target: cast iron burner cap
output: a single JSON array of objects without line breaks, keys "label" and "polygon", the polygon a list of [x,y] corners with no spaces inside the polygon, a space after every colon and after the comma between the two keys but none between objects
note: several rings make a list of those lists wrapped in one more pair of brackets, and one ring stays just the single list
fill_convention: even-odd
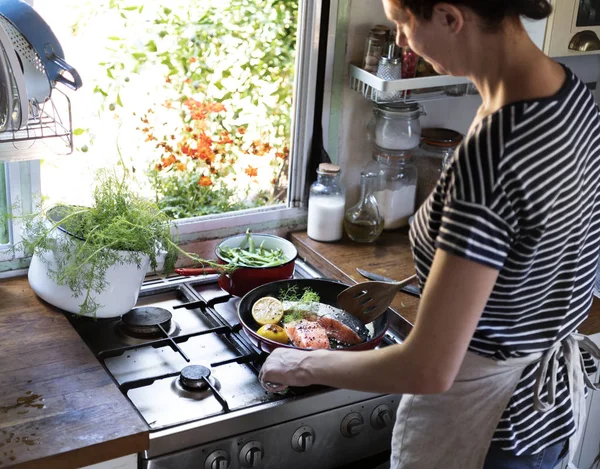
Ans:
[{"label": "cast iron burner cap", "polygon": [[151,336],[154,335],[162,335],[159,326],[168,331],[171,323],[172,313],[166,309],[155,307],[139,307],[133,309],[121,317],[121,319],[124,326],[127,331],[135,335]]},{"label": "cast iron burner cap", "polygon": [[191,365],[182,369],[179,380],[181,385],[188,390],[204,390],[208,388],[206,381],[211,375],[210,369],[206,367],[197,365]]}]

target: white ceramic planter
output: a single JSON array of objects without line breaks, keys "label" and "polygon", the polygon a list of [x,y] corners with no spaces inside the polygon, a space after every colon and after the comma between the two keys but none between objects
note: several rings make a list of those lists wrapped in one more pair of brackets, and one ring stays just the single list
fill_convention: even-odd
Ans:
[{"label": "white ceramic planter", "polygon": [[[122,316],[134,307],[137,301],[141,287],[148,269],[150,261],[149,256],[144,256],[139,267],[134,263],[125,263],[121,265],[115,265],[106,270],[106,289],[100,293],[91,292],[91,295],[95,302],[101,305],[96,311],[95,318],[110,318]],[[79,314],[81,305],[85,296],[74,296],[70,288],[65,285],[59,285],[48,276],[48,267],[54,269],[56,265],[55,255],[49,251],[41,254],[37,253],[33,255],[28,274],[29,284],[36,294],[45,301],[67,312]],[[124,258],[128,253],[123,253]],[[59,235],[68,236],[61,233]]]}]

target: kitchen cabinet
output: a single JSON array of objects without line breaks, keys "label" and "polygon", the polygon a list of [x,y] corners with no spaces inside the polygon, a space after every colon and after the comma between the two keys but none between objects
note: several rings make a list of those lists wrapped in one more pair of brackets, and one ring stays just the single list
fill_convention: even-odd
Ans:
[{"label": "kitchen cabinet", "polygon": [[104,462],[81,468],[82,469],[137,469],[138,461],[137,454],[132,454],[127,456]]},{"label": "kitchen cabinet", "polygon": [[[600,467],[600,465],[594,466],[594,462],[600,453],[600,391],[596,392],[589,392],[587,400],[587,405],[588,415],[586,424],[581,443],[574,460],[575,465],[580,469],[590,469],[594,467]],[[600,333],[591,336],[592,340],[600,347]],[[567,462],[564,461],[554,469],[567,469]],[[597,371],[594,381],[597,382],[600,378],[600,371]]]}]

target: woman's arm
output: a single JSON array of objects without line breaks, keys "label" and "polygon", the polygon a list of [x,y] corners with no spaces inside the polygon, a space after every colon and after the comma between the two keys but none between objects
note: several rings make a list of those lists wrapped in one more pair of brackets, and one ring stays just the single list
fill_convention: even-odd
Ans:
[{"label": "woman's arm", "polygon": [[444,392],[452,385],[461,365],[475,330],[498,276],[497,270],[437,249],[420,304],[415,327],[403,344],[362,352],[305,351],[285,349],[276,349],[263,365],[260,376],[261,381],[296,386],[319,384],[340,388],[382,393],[400,393],[423,394]]}]

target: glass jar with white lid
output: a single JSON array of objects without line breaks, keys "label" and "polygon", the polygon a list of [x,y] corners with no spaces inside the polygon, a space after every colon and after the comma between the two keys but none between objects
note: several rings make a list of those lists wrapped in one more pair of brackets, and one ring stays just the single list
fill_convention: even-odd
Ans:
[{"label": "glass jar with white lid", "polygon": [[368,125],[369,137],[377,147],[388,150],[410,150],[419,146],[421,138],[421,130],[420,117],[427,114],[423,107],[417,103],[388,103],[384,104],[374,104],[373,117]]}]

